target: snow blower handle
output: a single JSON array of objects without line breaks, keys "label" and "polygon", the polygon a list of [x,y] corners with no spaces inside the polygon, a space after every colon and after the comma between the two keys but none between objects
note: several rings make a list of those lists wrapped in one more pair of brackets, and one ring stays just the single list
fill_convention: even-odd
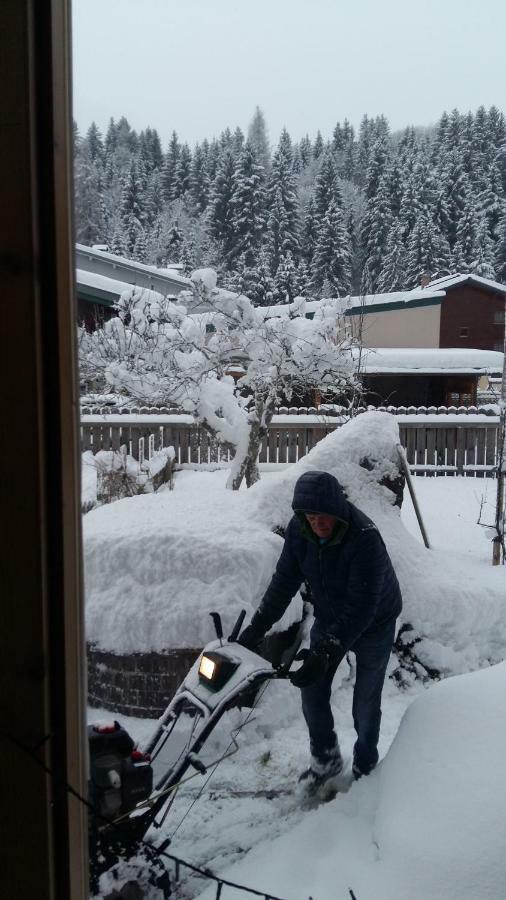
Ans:
[{"label": "snow blower handle", "polygon": [[242,625],[246,615],[246,610],[242,609],[235,623],[231,633],[228,638],[229,642],[234,642],[236,641],[242,627]]}]

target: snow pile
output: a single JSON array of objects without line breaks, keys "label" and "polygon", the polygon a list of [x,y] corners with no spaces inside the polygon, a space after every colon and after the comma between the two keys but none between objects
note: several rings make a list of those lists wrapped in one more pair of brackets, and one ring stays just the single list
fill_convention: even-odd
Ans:
[{"label": "snow pile", "polygon": [[[290,521],[294,481],[308,468],[326,470],[334,474],[347,490],[349,499],[373,518],[383,535],[399,577],[404,597],[403,622],[413,625],[417,656],[429,667],[453,675],[502,660],[506,654],[505,587],[505,568],[477,567],[472,561],[451,552],[427,551],[405,529],[392,493],[379,483],[385,476],[396,475],[398,431],[396,420],[386,413],[367,412],[329,435],[297,463],[242,492],[224,491],[214,473],[177,473],[174,491],[127,499],[88,513],[85,520],[85,565],[88,639],[106,648],[121,651],[160,649],[170,646],[201,646],[211,637],[207,614],[211,608],[222,612],[226,622],[232,622],[243,607],[251,615],[268,583],[283,544],[271,530]],[[301,609],[295,602],[286,613],[293,619]],[[365,456],[374,464],[369,471],[359,464]]]},{"label": "snow pile", "polygon": [[[501,777],[506,739],[506,720],[502,713],[506,688],[506,663],[479,672],[449,679],[436,685],[413,701],[384,760],[370,777],[354,784],[348,794],[339,796],[331,803],[305,815],[298,824],[279,836],[272,834],[232,868],[218,870],[221,876],[293,900],[349,900],[351,887],[359,900],[429,900],[498,900],[503,897],[506,880],[506,817],[506,781]],[[199,895],[203,900],[213,895],[214,888]]]}]

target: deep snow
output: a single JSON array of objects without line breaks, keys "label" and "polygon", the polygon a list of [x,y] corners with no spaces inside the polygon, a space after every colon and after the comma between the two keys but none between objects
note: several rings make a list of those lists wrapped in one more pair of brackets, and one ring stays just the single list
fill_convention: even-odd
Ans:
[{"label": "deep snow", "polygon": [[[291,796],[268,800],[257,792],[293,785],[307,760],[307,738],[299,707],[299,693],[286,683],[270,684],[254,718],[240,736],[240,754],[222,763],[189,814],[185,815],[203,783],[199,776],[182,789],[163,829],[152,836],[158,841],[173,835],[170,851],[198,865],[208,865],[224,877],[291,900],[311,896],[316,900],[349,900],[350,886],[359,900],[503,900],[505,879],[503,813],[506,800],[501,758],[506,736],[503,711],[506,667],[502,664],[424,688],[418,680],[401,692],[391,679],[385,684],[380,756],[385,757],[375,773],[329,804],[313,812],[302,812]],[[491,547],[486,530],[477,524],[483,491],[489,499],[481,510],[483,522],[491,522],[494,483],[485,479],[417,478],[414,483],[434,550],[423,549],[407,492],[401,518],[368,472],[359,469],[354,460],[366,437],[355,434],[348,442],[346,463],[333,442],[322,442],[315,466],[339,470],[352,498],[380,524],[403,582],[406,604],[420,631],[427,622],[425,641],[428,661],[436,660],[451,673],[486,665],[489,659],[501,660],[505,655],[503,606],[506,596],[506,569],[490,567]],[[122,501],[85,516],[94,567],[107,564],[119,541],[124,568],[135,590],[134,565],[154,540],[152,563],[171,540],[169,505],[178,496],[186,534],[209,532],[211,523],[219,521],[223,531],[213,539],[225,567],[233,551],[241,517],[231,512],[246,508],[262,542],[270,525],[289,514],[289,500],[299,466],[266,475],[259,486],[222,501],[226,472],[178,472],[175,492]],[[344,663],[334,681],[333,706],[343,753],[349,758],[354,739],[351,717],[352,670]],[[230,729],[239,723],[240,715],[234,711],[205,746],[208,754],[216,754],[228,744]],[[205,882],[185,872],[180,897],[196,897],[204,890]],[[155,723],[120,718],[142,743]],[[187,565],[199,588],[207,561],[195,551]],[[211,569],[205,611],[217,605]],[[153,589],[149,564],[142,568],[147,594]],[[106,567],[103,577],[103,596],[107,607],[110,584]],[[203,497],[207,499],[200,518],[210,510],[211,521],[198,521]],[[213,637],[204,614],[203,642]],[[246,549],[239,540],[239,563],[242,567]],[[226,888],[221,897],[243,896]],[[443,621],[445,644],[439,638],[438,627]],[[392,436],[383,432],[384,452]],[[256,561],[245,579],[258,570]],[[144,535],[137,548],[136,535]]]}]

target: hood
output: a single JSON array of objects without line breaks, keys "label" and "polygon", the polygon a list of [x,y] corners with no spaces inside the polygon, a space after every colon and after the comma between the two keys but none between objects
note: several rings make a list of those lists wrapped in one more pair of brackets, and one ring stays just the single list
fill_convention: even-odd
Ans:
[{"label": "hood", "polygon": [[295,512],[319,512],[335,516],[342,521],[349,522],[350,516],[350,511],[344,490],[335,477],[328,472],[318,471],[308,471],[299,477],[295,485],[292,507]]}]

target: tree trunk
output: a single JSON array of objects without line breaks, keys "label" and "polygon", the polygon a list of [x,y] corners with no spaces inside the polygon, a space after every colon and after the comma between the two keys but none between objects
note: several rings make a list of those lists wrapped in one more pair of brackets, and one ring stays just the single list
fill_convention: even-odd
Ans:
[{"label": "tree trunk", "polygon": [[246,484],[248,488],[261,479],[258,467],[258,458],[260,451],[262,442],[268,431],[268,427],[272,418],[275,408],[273,403],[266,406],[257,402],[255,406],[255,416],[251,423],[247,450],[233,479],[231,485],[233,490],[238,490],[242,483],[243,478],[246,478]]}]

